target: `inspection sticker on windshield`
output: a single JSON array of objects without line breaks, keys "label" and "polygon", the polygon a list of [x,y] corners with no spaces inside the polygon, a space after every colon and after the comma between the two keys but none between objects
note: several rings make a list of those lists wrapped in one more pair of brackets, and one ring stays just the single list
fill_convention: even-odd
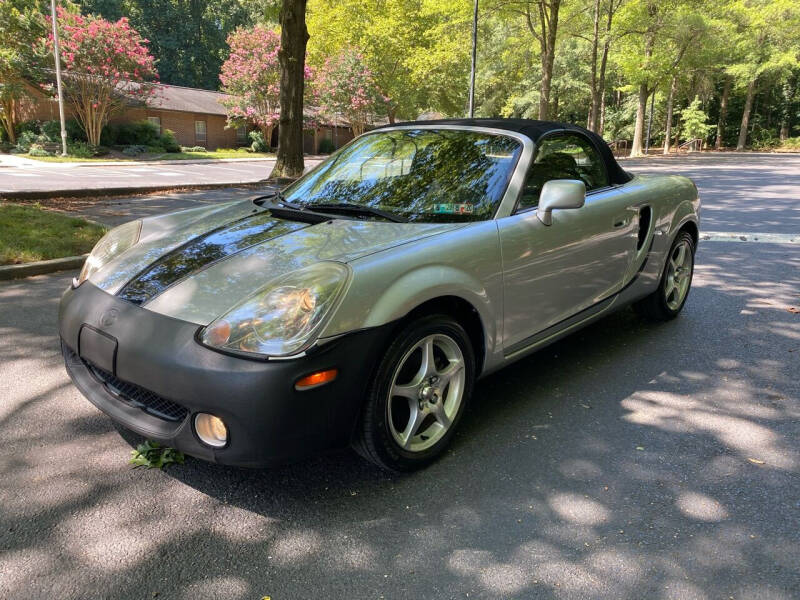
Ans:
[{"label": "inspection sticker on windshield", "polygon": [[433,209],[433,213],[446,214],[472,214],[474,210],[474,205],[471,203],[440,203],[438,204],[434,204]]}]

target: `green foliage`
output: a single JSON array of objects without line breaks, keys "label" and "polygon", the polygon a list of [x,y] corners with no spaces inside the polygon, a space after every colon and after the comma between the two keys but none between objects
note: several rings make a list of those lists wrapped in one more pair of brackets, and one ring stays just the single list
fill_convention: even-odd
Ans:
[{"label": "green foliage", "polygon": [[15,149],[18,153],[28,153],[34,144],[43,144],[50,141],[47,137],[32,130],[25,130],[19,135]]},{"label": "green foliage", "polygon": [[101,138],[101,144],[109,146],[116,145],[159,145],[161,136],[159,132],[159,127],[147,120],[142,120],[134,122],[113,123],[105,126]]},{"label": "green foliage", "polygon": [[336,150],[334,143],[331,139],[327,138],[323,138],[319,144],[319,154],[330,154]]},{"label": "green foliage", "polygon": [[52,156],[52,153],[44,149],[41,144],[32,144],[29,149],[28,154],[33,157],[43,157]]},{"label": "green foliage", "polygon": [[228,53],[226,37],[238,27],[256,23],[264,12],[256,0],[155,0],[78,0],[84,14],[96,13],[110,20],[128,17],[132,27],[149,40],[148,48],[157,61],[161,81],[165,83],[207,89],[218,89],[220,68]]},{"label": "green foliage", "polygon": [[75,140],[68,143],[68,155],[77,158],[91,158],[97,155],[97,148],[83,141]]},{"label": "green foliage", "polygon": [[262,132],[258,130],[254,130],[249,133],[249,137],[252,142],[250,148],[252,152],[269,152],[271,149],[265,140]]},{"label": "green foliage", "polygon": [[172,448],[164,447],[155,442],[147,440],[143,443],[138,445],[136,449],[131,451],[131,458],[128,462],[136,468],[141,467],[162,469],[171,464],[183,464],[185,459],[183,453]]},{"label": "green foliage", "polygon": [[714,127],[707,124],[708,118],[706,114],[700,107],[701,102],[697,95],[694,100],[685,108],[680,113],[680,117],[684,133],[687,139],[701,138],[705,138]]},{"label": "green foliage", "polygon": [[164,151],[168,153],[175,153],[180,152],[180,145],[175,137],[174,132],[166,128],[161,135],[159,139],[159,146],[163,147]]},{"label": "green foliage", "polygon": [[148,145],[133,144],[124,147],[122,151],[124,155],[131,156],[137,156],[144,153],[148,152]]},{"label": "green foliage", "polygon": [[785,149],[791,150],[795,150],[800,151],[800,136],[796,137],[788,138],[781,143],[781,147]]}]

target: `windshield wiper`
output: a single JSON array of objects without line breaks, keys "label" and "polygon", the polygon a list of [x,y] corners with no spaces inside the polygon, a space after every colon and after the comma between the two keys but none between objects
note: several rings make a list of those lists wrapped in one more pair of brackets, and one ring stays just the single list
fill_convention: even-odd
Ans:
[{"label": "windshield wiper", "polygon": [[314,204],[307,204],[304,208],[326,212],[336,212],[362,214],[373,215],[389,221],[398,223],[409,222],[406,218],[396,214],[371,207],[348,203],[318,203]]},{"label": "windshield wiper", "polygon": [[253,202],[260,206],[267,200],[271,200],[281,206],[291,209],[300,211],[304,210],[303,206],[287,201],[281,190],[277,190],[273,193],[261,196],[254,199]]}]

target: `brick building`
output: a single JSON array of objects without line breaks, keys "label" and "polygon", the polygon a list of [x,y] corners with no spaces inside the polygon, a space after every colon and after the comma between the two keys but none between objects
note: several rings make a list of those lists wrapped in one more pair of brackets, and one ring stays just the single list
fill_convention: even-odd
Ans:
[{"label": "brick building", "polygon": [[[202,146],[210,150],[250,145],[247,128],[226,128],[226,111],[222,101],[225,97],[224,93],[200,89],[158,84],[154,96],[147,101],[147,106],[133,105],[112,116],[109,122],[116,123],[149,120],[163,129],[172,130],[181,146]],[[321,125],[316,131],[311,130],[304,132],[304,151],[309,154],[316,154],[323,139],[330,139],[336,149],[354,137],[349,125],[341,119]],[[30,119],[51,120],[58,119],[58,106],[54,99],[43,97],[37,103]],[[277,147],[277,127],[272,136],[271,146]],[[72,116],[68,102],[65,106],[68,118]],[[309,106],[308,113],[315,113],[315,109]]]}]

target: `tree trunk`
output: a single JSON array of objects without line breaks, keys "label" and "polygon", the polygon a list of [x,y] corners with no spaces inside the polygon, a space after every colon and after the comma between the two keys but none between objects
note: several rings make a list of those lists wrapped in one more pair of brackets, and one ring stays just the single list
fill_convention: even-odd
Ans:
[{"label": "tree trunk", "polygon": [[720,110],[715,143],[715,149],[719,151],[722,147],[722,140],[725,121],[727,115],[728,101],[731,85],[731,77],[726,77],[721,99]]},{"label": "tree trunk", "polygon": [[278,54],[281,71],[280,82],[280,111],[277,159],[271,178],[298,178],[304,171],[303,150],[303,118],[304,72],[306,47],[309,36],[305,22],[306,0],[282,0],[279,20],[281,27],[281,47]]},{"label": "tree trunk", "polygon": [[677,76],[673,74],[667,104],[667,110],[665,128],[665,136],[664,141],[663,154],[668,154],[670,150],[671,135],[673,115],[673,108],[674,96],[676,91],[677,81]]},{"label": "tree trunk", "polygon": [[646,84],[640,84],[639,89],[639,94],[634,133],[630,156],[635,157],[642,156],[644,125],[645,115],[647,106],[647,100],[649,96],[649,91]]},{"label": "tree trunk", "polygon": [[591,66],[590,79],[591,103],[587,121],[587,129],[597,132],[597,125],[599,109],[598,62],[599,34],[600,4],[600,0],[595,0],[594,4],[592,49],[590,62]]},{"label": "tree trunk", "polygon": [[754,78],[748,83],[746,100],[743,112],[736,151],[740,151],[744,150],[746,144],[749,124],[750,114],[752,108],[755,91],[756,78]]},{"label": "tree trunk", "polygon": [[8,140],[10,144],[16,144],[17,141],[15,128],[16,126],[16,118],[17,114],[16,101],[14,98],[9,98],[2,101],[0,115],[0,120],[6,133]]},{"label": "tree trunk", "polygon": [[389,124],[393,124],[395,123],[396,115],[396,109],[394,106],[390,105],[389,106],[387,110],[387,115],[389,123]]},{"label": "tree trunk", "polygon": [[550,115],[550,96],[558,26],[558,19],[561,0],[550,0],[549,5],[549,16],[547,11],[548,3],[543,0],[538,0],[539,10],[542,26],[542,37],[541,41],[542,49],[541,57],[542,71],[542,76],[540,92],[539,120],[547,120]]},{"label": "tree trunk", "polygon": [[549,116],[550,93],[552,81],[552,72],[554,56],[552,52],[548,52],[542,55],[542,78],[540,90],[540,99],[538,117],[539,120],[548,120]]}]

